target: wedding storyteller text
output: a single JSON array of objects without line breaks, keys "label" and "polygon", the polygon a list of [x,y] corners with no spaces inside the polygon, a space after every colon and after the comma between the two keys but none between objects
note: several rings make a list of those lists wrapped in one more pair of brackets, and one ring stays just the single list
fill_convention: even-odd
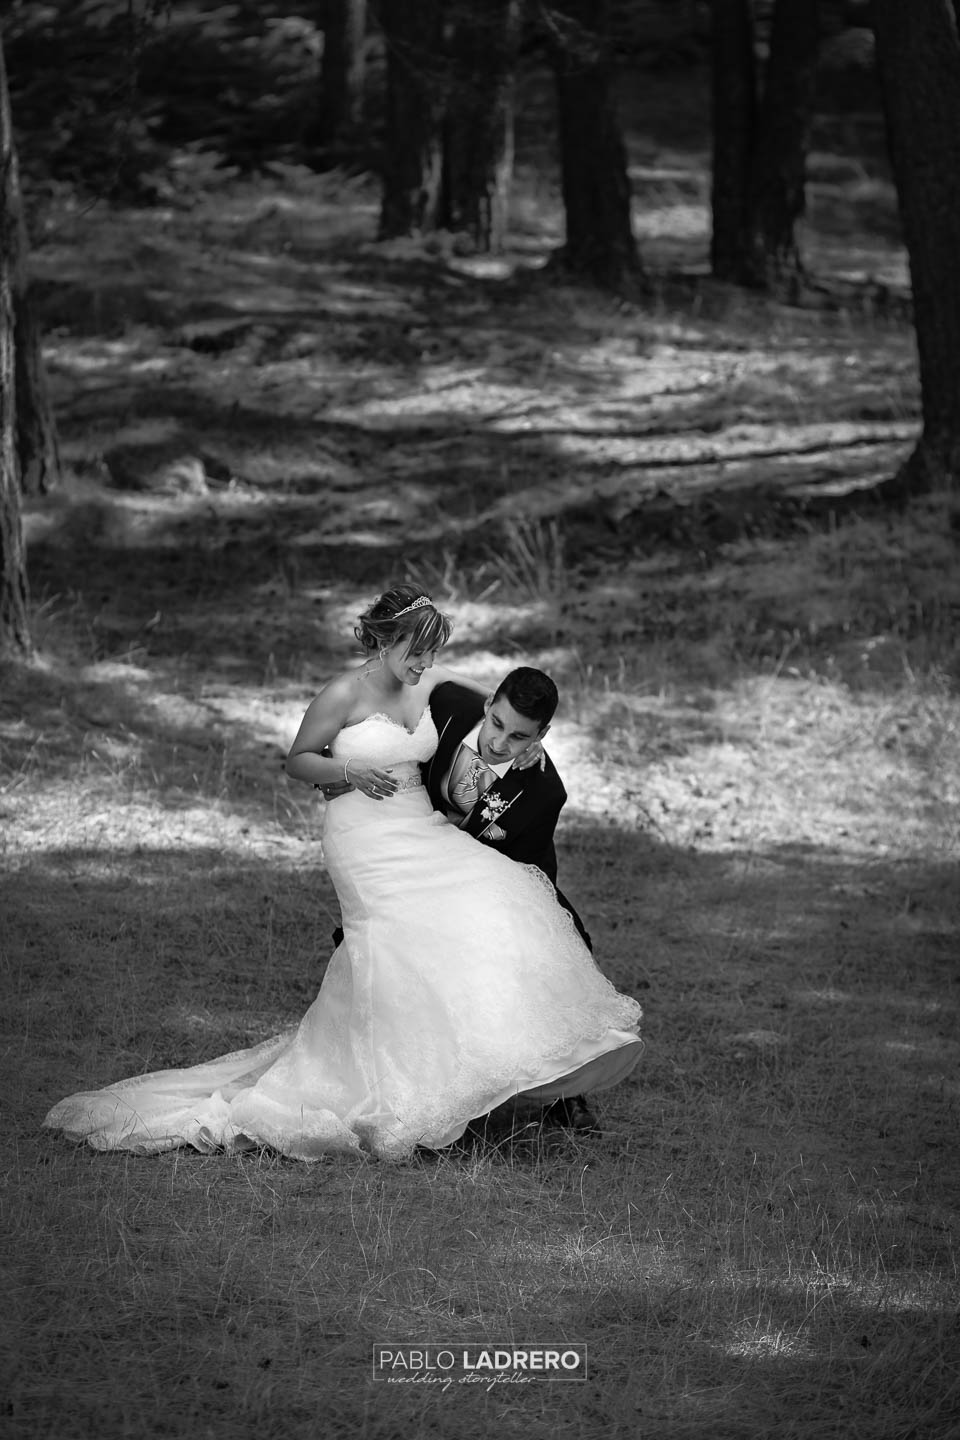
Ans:
[{"label": "wedding storyteller text", "polygon": [[373,1344],[373,1379],[390,1383],[442,1385],[478,1383],[521,1384],[544,1380],[583,1381],[588,1377],[586,1345],[567,1342],[532,1346],[451,1343],[447,1344],[394,1344],[385,1342]]}]

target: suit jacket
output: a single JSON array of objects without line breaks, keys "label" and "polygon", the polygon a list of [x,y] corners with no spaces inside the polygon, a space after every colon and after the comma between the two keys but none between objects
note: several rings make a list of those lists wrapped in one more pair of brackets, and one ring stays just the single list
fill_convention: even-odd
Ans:
[{"label": "suit jacket", "polygon": [[[544,768],[532,767],[522,771],[511,768],[489,788],[462,828],[468,833],[518,862],[535,865],[557,886],[557,863],[554,834],[567,794],[549,755]],[[422,765],[423,779],[435,809],[446,813],[448,808],[441,794],[441,783],[451,767],[459,745],[483,716],[483,697],[451,681],[435,687],[429,703],[440,741],[433,757]],[[581,936],[589,946],[589,937],[576,910],[557,888],[557,899],[570,914]],[[482,813],[491,796],[502,803],[493,822]],[[501,838],[489,835],[494,822],[504,833]]]}]

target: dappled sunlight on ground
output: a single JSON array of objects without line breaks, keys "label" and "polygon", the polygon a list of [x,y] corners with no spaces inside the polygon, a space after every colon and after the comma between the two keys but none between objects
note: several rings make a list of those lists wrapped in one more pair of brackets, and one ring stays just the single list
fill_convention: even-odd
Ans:
[{"label": "dappled sunlight on ground", "polygon": [[[561,515],[573,504],[593,503],[615,527],[644,500],[665,491],[678,503],[775,482],[787,491],[861,483],[890,469],[916,434],[918,395],[909,327],[841,300],[831,309],[793,311],[699,277],[665,274],[648,305],[616,307],[575,289],[551,288],[528,267],[499,282],[429,242],[342,244],[338,236],[371,234],[376,200],[370,183],[299,171],[232,184],[184,214],[174,209],[138,213],[62,215],[35,256],[48,341],[48,363],[65,456],[73,469],[117,489],[202,494],[220,523],[231,523],[238,501],[265,485],[311,497],[279,519],[281,548],[390,549],[409,526],[426,542],[459,548],[466,536],[518,514]],[[675,226],[676,195],[642,211],[655,255],[658,219]]]},{"label": "dappled sunlight on ground", "polygon": [[[581,731],[576,740],[558,724],[552,747],[564,749],[572,805],[586,813],[602,811],[627,823],[644,823],[669,842],[722,850],[732,843],[760,851],[800,843],[818,844],[838,853],[946,853],[955,838],[960,801],[960,708],[954,699],[932,699],[928,715],[918,714],[913,698],[856,696],[836,683],[775,676],[746,680],[730,690],[714,687],[692,696],[678,691],[648,695],[584,690],[576,699]],[[916,762],[903,761],[917,741]]]},{"label": "dappled sunlight on ground", "polygon": [[[869,489],[908,450],[920,422],[915,353],[889,181],[838,168],[823,149],[804,243],[814,284],[796,309],[708,280],[703,115],[685,142],[638,132],[631,149],[637,227],[653,282],[647,302],[620,302],[549,281],[541,263],[562,234],[556,181],[525,177],[509,252],[492,262],[465,254],[453,238],[378,244],[373,183],[291,167],[198,193],[193,209],[65,211],[35,253],[39,296],[68,483],[25,507],[37,661],[4,670],[0,701],[0,966],[5,983],[5,1059],[26,1279],[11,1297],[52,1306],[87,1386],[91,1335],[105,1355],[131,1324],[163,1377],[210,1376],[269,1418],[276,1398],[322,1380],[328,1420],[348,1362],[370,1334],[560,1333],[590,1340],[599,1384],[583,1396],[596,1435],[764,1437],[793,1422],[794,1386],[817,1424],[894,1440],[884,1417],[897,1384],[911,1389],[897,1416],[936,1415],[955,1347],[946,1317],[956,1290],[960,817],[959,583],[952,502],[934,497],[898,514],[868,507]],[[643,1005],[644,1058],[629,1082],[596,1097],[603,1135],[436,1156],[396,1168],[350,1160],[305,1168],[273,1157],[90,1158],[36,1133],[47,1104],[74,1086],[208,1057],[267,1037],[298,1019],[318,991],[339,911],[322,859],[323,800],[285,778],[281,764],[309,699],[357,658],[355,618],[388,583],[405,580],[428,592],[455,622],[444,663],[491,686],[517,663],[553,673],[562,699],[546,743],[569,793],[557,837],[562,887],[585,918],[601,969]],[[389,1423],[413,1436],[436,1426],[413,1402]],[[32,1319],[45,1376],[53,1332],[48,1314]],[[499,1429],[522,1438],[530,1417],[504,1405]],[[543,1405],[540,1418],[559,1438],[570,1413]],[[871,213],[877,230],[845,235],[850,215]]]}]

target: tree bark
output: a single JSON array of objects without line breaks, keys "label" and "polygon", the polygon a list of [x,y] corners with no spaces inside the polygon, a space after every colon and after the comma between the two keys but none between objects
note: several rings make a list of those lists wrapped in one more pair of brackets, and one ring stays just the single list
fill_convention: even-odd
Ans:
[{"label": "tree bark", "polygon": [[503,248],[507,228],[514,153],[513,120],[514,91],[521,30],[521,0],[486,0],[481,8],[472,0],[460,0],[451,19],[450,38],[452,81],[444,135],[442,223],[448,230],[468,233],[478,251],[495,252]]},{"label": "tree bark", "polygon": [[776,0],[750,180],[750,232],[746,263],[747,282],[768,290],[796,289],[804,274],[796,238],[796,226],[805,209],[805,173],[815,93],[817,55],[819,43],[819,0]]},{"label": "tree bark", "polygon": [[795,228],[805,209],[805,170],[813,108],[819,32],[819,0],[777,0],[773,11],[768,58],[760,98],[756,62],[753,0],[714,0],[712,45],[714,145],[713,160],[711,265],[715,278],[795,295],[804,275]]},{"label": "tree bark", "polygon": [[443,123],[450,75],[443,45],[442,0],[380,0],[379,13],[387,49],[387,72],[383,183],[379,231],[381,239],[405,236],[435,229],[439,219],[443,148]]},{"label": "tree bark", "polygon": [[643,269],[631,224],[631,194],[625,147],[612,95],[612,66],[607,36],[608,0],[555,0],[548,13],[557,92],[562,189],[566,223],[566,242],[556,258],[561,269],[608,289],[623,290],[643,281]]},{"label": "tree bark", "polygon": [[923,429],[921,439],[901,471],[886,488],[886,493],[905,495],[960,485],[960,172],[960,34],[953,4],[947,0],[875,0],[874,17],[878,65],[891,157],[910,265],[921,387]]},{"label": "tree bark", "polygon": [[10,111],[9,90],[4,72],[3,124],[10,148],[5,170],[2,201],[6,215],[7,255],[14,319],[15,381],[15,429],[14,438],[19,484],[23,495],[45,495],[60,482],[60,465],[57,435],[42,356],[40,332],[35,320],[27,266],[29,248]]},{"label": "tree bark", "polygon": [[320,82],[320,96],[317,119],[317,139],[321,145],[334,144],[357,132],[362,124],[365,77],[366,0],[326,0],[324,26],[324,46]]},{"label": "tree bark", "polygon": [[22,529],[19,467],[16,452],[15,284],[20,256],[20,216],[16,158],[2,41],[0,36],[0,654],[26,656],[31,652],[28,612],[28,590]]},{"label": "tree bark", "polygon": [[23,264],[18,267],[21,282],[14,284],[15,344],[16,445],[21,489],[24,494],[35,496],[46,494],[60,482],[60,465],[58,439],[42,356],[40,332],[35,320],[29,287],[22,282]]},{"label": "tree bark", "polygon": [[713,143],[711,269],[716,279],[736,283],[742,282],[745,258],[750,252],[750,209],[749,202],[751,163],[756,144],[758,103],[752,0],[713,0],[712,67]]}]

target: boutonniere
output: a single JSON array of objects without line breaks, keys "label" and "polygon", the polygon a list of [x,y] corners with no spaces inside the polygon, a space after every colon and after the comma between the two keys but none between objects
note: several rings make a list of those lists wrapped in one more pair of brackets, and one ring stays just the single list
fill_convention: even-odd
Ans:
[{"label": "boutonniere", "polygon": [[495,821],[511,803],[503,795],[488,792],[484,799],[481,811],[482,818],[489,822]]}]

